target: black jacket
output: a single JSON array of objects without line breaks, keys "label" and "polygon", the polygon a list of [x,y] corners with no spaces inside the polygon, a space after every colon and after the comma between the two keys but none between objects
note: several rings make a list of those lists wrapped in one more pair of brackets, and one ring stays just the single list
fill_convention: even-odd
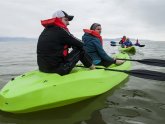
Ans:
[{"label": "black jacket", "polygon": [[39,70],[43,71],[44,72],[51,72],[51,70],[59,66],[59,64],[64,63],[65,63],[65,57],[63,54],[65,44],[66,45],[68,45],[70,47],[74,47],[78,49],[83,49],[83,44],[81,41],[74,37],[74,36],[64,29],[60,27],[54,26],[50,26],[46,28],[45,28],[39,37],[37,47],[37,60],[39,68]]}]

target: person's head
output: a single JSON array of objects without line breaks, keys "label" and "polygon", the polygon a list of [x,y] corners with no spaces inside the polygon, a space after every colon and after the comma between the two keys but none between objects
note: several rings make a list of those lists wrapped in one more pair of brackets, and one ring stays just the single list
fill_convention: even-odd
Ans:
[{"label": "person's head", "polygon": [[130,41],[129,37],[128,39],[127,37],[126,41]]},{"label": "person's head", "polygon": [[102,31],[101,25],[97,23],[93,23],[90,28],[90,30],[93,30],[99,33],[100,35],[101,33],[101,29]]},{"label": "person's head", "polygon": [[61,10],[59,10],[55,12],[52,16],[53,18],[57,18],[55,17],[60,18],[61,18],[62,21],[66,26],[69,25],[69,21],[70,21],[75,17],[71,15],[69,15],[65,12]]},{"label": "person's head", "polygon": [[123,36],[124,39],[126,39],[126,36]]},{"label": "person's head", "polygon": [[138,44],[138,39],[136,41]]}]

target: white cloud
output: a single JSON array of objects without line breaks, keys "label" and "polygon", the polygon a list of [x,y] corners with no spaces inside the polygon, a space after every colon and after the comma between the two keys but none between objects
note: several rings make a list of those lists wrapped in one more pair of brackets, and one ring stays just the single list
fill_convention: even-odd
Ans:
[{"label": "white cloud", "polygon": [[165,10],[164,5],[165,7],[165,1],[163,0],[119,0],[90,0],[92,1],[86,0],[81,1],[73,0],[62,0],[64,1],[58,0],[11,0],[3,1],[5,0],[0,0],[0,9],[1,7],[0,16],[1,16],[0,23],[1,25],[0,36],[11,36],[38,37],[43,28],[40,24],[40,20],[50,18],[54,11],[61,9],[75,16],[74,20],[71,22],[69,27],[71,32],[76,36],[80,38],[83,34],[82,29],[85,28],[89,28],[92,23],[97,22],[101,24],[103,28],[103,34],[102,32],[103,37],[107,38],[111,38],[120,37],[124,35],[134,38],[160,40],[165,40],[165,35],[164,37],[165,32],[164,27],[165,29],[165,18],[164,14]]}]

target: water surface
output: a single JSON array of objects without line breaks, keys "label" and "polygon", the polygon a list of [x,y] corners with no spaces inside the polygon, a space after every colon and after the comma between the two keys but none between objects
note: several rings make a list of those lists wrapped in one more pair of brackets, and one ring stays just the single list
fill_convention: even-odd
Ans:
[{"label": "water surface", "polygon": [[[105,93],[96,97],[77,103],[70,105],[58,108],[48,110],[40,111],[34,113],[22,114],[13,114],[0,111],[0,124],[165,124],[165,82],[139,78],[133,76],[129,76],[129,78],[120,84],[120,85]],[[17,76],[28,71],[34,70],[38,68],[36,61],[36,41],[27,41],[29,42],[21,41],[13,41],[7,42],[0,42],[0,89],[12,78]],[[137,48],[137,52],[134,56],[130,56],[134,59],[152,58],[163,59],[165,60],[165,42],[143,42],[146,46],[142,48]],[[156,71],[165,72],[165,67],[159,67],[146,65],[134,62],[132,64],[132,69],[147,69]],[[113,54],[118,52],[118,47],[110,47],[109,42],[105,41],[104,47],[109,54]]]}]

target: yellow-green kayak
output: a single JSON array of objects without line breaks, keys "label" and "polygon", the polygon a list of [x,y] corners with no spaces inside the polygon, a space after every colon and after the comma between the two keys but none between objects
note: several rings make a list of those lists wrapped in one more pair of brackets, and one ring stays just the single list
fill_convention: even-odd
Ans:
[{"label": "yellow-green kayak", "polygon": [[[86,99],[103,93],[109,90],[120,83],[128,77],[128,74],[121,72],[109,71],[102,69],[89,70],[88,68],[75,67],[71,73],[67,75],[63,76],[53,73],[54,74],[47,73],[43,73],[37,70],[26,73],[15,78],[10,81],[1,89],[0,94],[0,110],[13,113],[24,113],[53,108],[62,106],[77,102]],[[110,68],[122,70],[129,70],[131,65],[130,61],[126,61],[125,63],[119,66],[113,65],[112,64]],[[119,58],[124,58],[129,59],[129,56],[125,53],[120,53],[116,55]]]},{"label": "yellow-green kayak", "polygon": [[133,46],[125,48],[119,47],[119,49],[121,52],[125,52],[133,54],[137,53],[136,52],[136,48]]}]

